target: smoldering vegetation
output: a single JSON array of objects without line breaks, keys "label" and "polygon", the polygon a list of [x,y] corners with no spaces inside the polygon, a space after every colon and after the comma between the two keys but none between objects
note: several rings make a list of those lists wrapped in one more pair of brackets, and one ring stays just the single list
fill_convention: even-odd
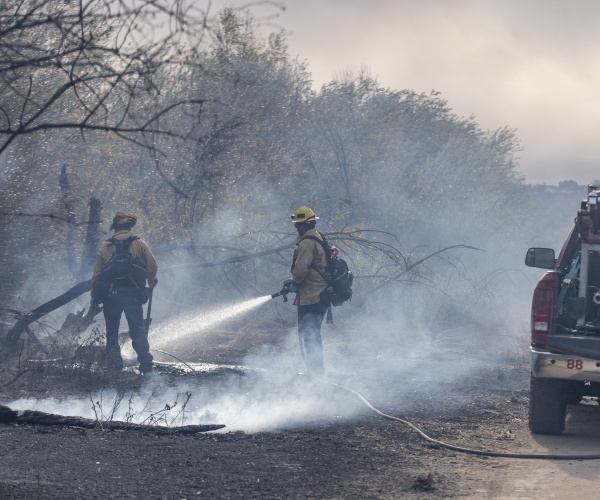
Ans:
[{"label": "smoldering vegetation", "polygon": [[[183,384],[135,395],[136,404],[143,408],[152,399],[157,408],[187,392],[194,394],[182,415],[197,420],[224,419],[227,425],[252,431],[297,424],[318,413],[347,416],[361,410],[353,403],[323,394],[324,388],[296,377],[304,369],[295,337],[295,307],[280,301],[258,300],[277,291],[288,276],[295,235],[289,216],[298,205],[310,205],[320,218],[317,226],[340,250],[355,274],[354,299],[334,310],[335,324],[323,326],[327,369],[333,379],[354,384],[366,372],[380,384],[396,384],[400,375],[462,380],[477,363],[522,363],[527,349],[530,295],[539,272],[524,269],[523,258],[528,246],[545,245],[559,249],[586,188],[569,182],[556,187],[526,185],[518,169],[519,140],[509,127],[483,131],[474,119],[457,116],[440,93],[384,88],[366,72],[344,75],[317,90],[311,87],[310,62],[287,52],[285,32],[261,35],[250,13],[227,9],[215,16],[210,37],[169,48],[181,55],[174,64],[160,63],[148,78],[147,86],[130,94],[132,109],[140,118],[153,109],[171,109],[133,136],[91,130],[82,125],[75,133],[58,126],[14,137],[0,155],[0,236],[0,297],[3,336],[19,316],[91,276],[95,247],[109,235],[110,216],[119,209],[139,215],[135,232],[150,243],[159,263],[159,282],[154,298],[150,342],[159,361],[244,366],[250,370],[205,388]],[[62,325],[67,314],[87,308],[88,294],[35,322],[22,337],[19,362],[72,357],[82,346],[101,345],[102,317],[88,331],[69,334]],[[18,82],[45,79],[46,87],[35,88],[40,100],[63,82],[50,67],[16,75],[16,82],[0,88],[0,103],[7,108]],[[14,402],[16,406],[38,405],[89,416],[95,405],[65,398],[59,400]],[[121,112],[123,100],[111,94],[101,103],[106,116]],[[64,115],[66,102],[45,109],[49,122]],[[100,224],[88,219],[93,200],[101,201]],[[119,399],[112,388],[103,395]],[[195,108],[175,105],[193,101]]]}]

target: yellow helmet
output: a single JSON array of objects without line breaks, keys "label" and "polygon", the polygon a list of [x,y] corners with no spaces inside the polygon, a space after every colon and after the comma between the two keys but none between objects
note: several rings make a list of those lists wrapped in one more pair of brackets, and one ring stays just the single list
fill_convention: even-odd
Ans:
[{"label": "yellow helmet", "polygon": [[315,214],[309,207],[305,206],[300,206],[296,211],[291,217],[293,224],[297,223],[320,219]]}]

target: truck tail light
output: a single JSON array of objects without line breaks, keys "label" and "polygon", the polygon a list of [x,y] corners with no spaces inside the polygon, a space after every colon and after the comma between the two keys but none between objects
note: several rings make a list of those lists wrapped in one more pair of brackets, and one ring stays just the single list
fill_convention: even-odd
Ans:
[{"label": "truck tail light", "polygon": [[546,343],[547,335],[553,331],[554,327],[554,320],[556,309],[557,288],[554,273],[550,272],[544,275],[538,283],[534,291],[532,304],[531,323],[531,345],[534,347],[546,347]]}]

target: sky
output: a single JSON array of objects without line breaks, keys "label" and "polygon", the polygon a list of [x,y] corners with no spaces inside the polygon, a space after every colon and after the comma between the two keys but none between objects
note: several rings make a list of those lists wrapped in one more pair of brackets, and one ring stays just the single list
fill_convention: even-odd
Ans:
[{"label": "sky", "polygon": [[[563,180],[574,180],[584,185],[600,177],[600,109],[597,97],[600,86],[600,0],[285,0],[285,9],[269,25],[287,31],[289,54],[307,62],[316,90],[344,72],[365,69],[383,86],[395,90],[409,89],[419,92],[439,91],[457,115],[473,118],[484,130],[494,130],[505,126],[516,131],[523,149],[518,153],[519,170],[528,183],[556,184]],[[252,7],[257,16],[268,7]]]}]

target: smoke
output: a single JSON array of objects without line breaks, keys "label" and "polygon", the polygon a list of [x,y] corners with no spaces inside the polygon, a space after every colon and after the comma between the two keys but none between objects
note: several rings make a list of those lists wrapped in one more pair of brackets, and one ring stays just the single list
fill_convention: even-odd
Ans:
[{"label": "smoke", "polygon": [[[173,378],[157,374],[133,393],[124,393],[111,388],[89,394],[87,398],[71,397],[60,400],[55,398],[37,399],[18,399],[7,404],[14,409],[28,409],[103,420],[117,420],[166,426],[213,424],[225,424],[223,431],[274,432],[290,428],[309,427],[349,420],[369,413],[368,409],[348,392],[313,378],[305,372],[298,348],[297,333],[293,330],[288,332],[277,348],[264,347],[247,356],[242,362],[243,370],[235,370],[217,366],[215,372],[189,377],[182,377],[174,383]],[[356,331],[336,331],[330,326],[324,326],[326,369],[325,380],[358,390],[377,406],[402,415],[433,402],[436,408],[456,409],[461,403],[448,397],[448,388],[460,381],[470,380],[471,374],[482,367],[474,358],[448,359],[431,355],[445,353],[424,340],[426,333],[396,322],[386,331],[378,331],[381,326],[374,318],[365,318],[365,322],[355,325]],[[399,335],[403,342],[393,342],[397,349],[391,349],[383,341],[384,335]]]},{"label": "smoke", "polygon": [[[84,397],[34,399],[20,399],[7,404],[14,409],[28,409],[103,420],[109,419],[167,426],[211,424],[225,424],[224,431],[269,432],[291,428],[308,427],[349,420],[369,412],[353,395],[307,375],[300,355],[296,330],[289,330],[276,347],[263,346],[241,360],[242,369],[213,365],[214,372],[177,379],[158,374],[143,384],[140,389],[131,393],[122,393],[111,387]],[[441,355],[448,352],[428,340],[427,331],[416,331],[413,324],[402,323],[399,317],[379,317],[371,316],[352,324],[345,320],[323,327],[326,373],[325,380],[358,390],[377,406],[402,414],[420,407],[424,401],[435,400],[436,407],[456,408],[459,403],[444,395],[445,388],[462,380],[468,380],[471,373],[480,367],[474,358],[465,363],[455,357],[445,361]]]},{"label": "smoke", "polygon": [[[114,387],[82,397],[17,400],[6,404],[17,409],[30,409],[91,418],[153,422],[159,425],[225,424],[225,431],[242,430],[246,432],[271,431],[352,419],[368,411],[349,394],[310,378],[305,372],[295,328],[295,306],[271,300],[269,295],[232,301],[231,276],[236,278],[236,296],[247,297],[266,290],[277,291],[288,274],[289,259],[258,259],[254,275],[250,266],[216,269],[163,271],[154,298],[150,345],[158,362],[173,362],[173,357],[191,365],[200,361],[212,363],[213,372],[180,380],[159,375],[132,393],[123,395]],[[523,275],[520,254],[500,250],[483,241],[484,251],[463,250],[422,268],[419,280],[387,285],[370,294],[364,280],[356,279],[354,300],[334,310],[334,325],[322,325],[327,379],[359,391],[377,406],[401,415],[435,401],[436,408],[455,408],[460,404],[447,396],[456,386],[468,382],[476,370],[505,362],[507,353],[526,353],[530,287],[522,285],[534,275]],[[135,354],[128,342],[122,349],[128,365],[135,364]],[[161,260],[162,270],[180,262],[174,258]],[[423,242],[430,251],[436,248],[435,235]],[[361,255],[352,255],[353,270],[363,262]],[[220,258],[216,250],[209,260]],[[293,234],[286,235],[286,240],[293,241]],[[464,233],[461,238],[477,238]],[[127,328],[123,317],[122,330]],[[210,235],[203,240],[214,241]]]},{"label": "smoke", "polygon": [[157,374],[144,384],[140,390],[130,394],[123,394],[114,389],[107,389],[90,394],[87,399],[72,397],[61,400],[55,398],[37,399],[24,398],[7,403],[13,409],[28,409],[103,420],[117,420],[171,426],[197,424],[226,424],[225,431],[243,430],[247,432],[274,431],[342,418],[347,419],[365,409],[346,394],[299,371],[302,367],[294,344],[295,336],[290,333],[286,340],[286,348],[279,352],[266,349],[245,360],[245,372],[229,370],[230,374],[224,377],[213,374],[177,382],[174,386],[167,376]]},{"label": "smoke", "polygon": [[[193,274],[178,281],[168,277],[162,279],[154,297],[156,316],[150,330],[150,344],[157,360],[173,362],[173,356],[189,364],[204,360],[213,363],[214,372],[198,377],[183,377],[179,381],[159,375],[133,393],[123,395],[112,387],[85,397],[40,400],[22,399],[6,404],[17,409],[30,409],[91,418],[152,422],[158,425],[225,424],[225,431],[261,432],[352,419],[368,411],[354,397],[306,376],[294,324],[295,306],[272,300],[268,295],[217,306],[216,280],[205,279],[198,290],[197,278]],[[435,402],[436,407],[455,408],[460,404],[447,396],[455,387],[469,381],[473,373],[490,364],[501,364],[507,351],[526,352],[526,329],[528,300],[521,301],[515,291],[521,289],[522,275],[509,269],[516,266],[494,252],[463,251],[451,260],[431,264],[423,275],[424,281],[387,286],[367,295],[357,279],[354,300],[334,310],[335,324],[322,326],[327,379],[357,390],[382,409],[402,414]],[[135,354],[128,342],[122,349],[130,364],[134,363]],[[264,285],[272,276],[257,285],[278,290],[280,284]],[[516,305],[522,302],[523,310],[518,313]]]},{"label": "smoke", "polygon": [[[92,193],[106,202],[105,215],[123,208],[143,215],[135,230],[150,242],[159,262],[159,285],[155,291],[150,332],[150,346],[159,362],[210,363],[215,372],[177,379],[158,376],[124,399],[115,388],[75,398],[14,401],[11,405],[93,418],[158,419],[160,424],[223,423],[230,430],[274,430],[335,418],[350,419],[364,411],[349,395],[298,373],[305,372],[295,329],[295,306],[269,300],[267,293],[279,290],[282,281],[288,277],[295,234],[287,214],[297,206],[309,204],[320,217],[317,229],[330,233],[357,277],[353,301],[334,310],[335,324],[322,326],[328,379],[359,390],[375,401],[403,413],[421,405],[425,394],[434,394],[446,405],[453,406],[434,389],[462,384],[479,368],[510,362],[527,352],[530,296],[539,272],[524,269],[522,258],[542,217],[533,216],[514,167],[513,144],[503,134],[488,137],[472,123],[460,125],[455,117],[431,111],[447,104],[408,94],[399,103],[395,94],[367,86],[359,101],[347,100],[365,85],[334,85],[306,109],[312,122],[281,112],[293,96],[273,78],[243,79],[249,91],[240,93],[236,82],[229,96],[227,82],[197,80],[215,91],[213,102],[236,103],[214,111],[216,131],[221,123],[241,122],[251,124],[223,134],[223,154],[198,167],[198,146],[169,147],[163,170],[182,187],[190,183],[190,202],[165,194],[171,189],[152,173],[155,166],[146,157],[98,139],[77,148],[60,148],[61,157],[78,165],[94,151],[109,151],[106,169],[84,164],[73,192],[81,192],[79,213]],[[30,266],[24,279],[26,293],[13,307],[27,311],[70,288],[79,278],[70,240],[83,242],[82,228],[76,238],[56,222],[24,221],[14,224],[7,252],[20,248]],[[19,198],[14,210],[50,212],[64,203],[55,195],[57,179],[49,175],[43,184],[32,174],[29,205]],[[89,295],[43,319],[48,329],[35,329],[42,342],[53,337],[67,313],[87,306]],[[447,246],[469,243],[482,251],[465,249],[448,251],[404,274],[403,267]],[[249,62],[234,68],[238,75],[270,74]],[[128,343],[122,349],[129,365],[135,364],[135,354]],[[353,246],[350,234],[381,247]],[[307,75],[299,72],[288,83],[291,90]],[[386,268],[401,278],[385,283]],[[560,217],[548,216],[546,222],[556,228]],[[330,127],[335,141],[320,137]],[[120,158],[137,158],[127,169]],[[102,332],[102,317],[94,327]]]}]

